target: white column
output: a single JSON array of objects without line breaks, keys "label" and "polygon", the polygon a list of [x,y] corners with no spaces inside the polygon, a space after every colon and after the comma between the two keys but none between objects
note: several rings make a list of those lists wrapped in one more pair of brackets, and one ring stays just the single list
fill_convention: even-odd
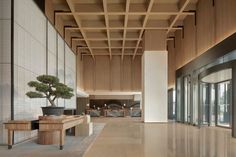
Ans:
[{"label": "white column", "polygon": [[143,100],[144,118],[144,122],[167,122],[167,69],[167,51],[145,51],[143,57],[143,65],[142,63],[143,69]]},{"label": "white column", "polygon": [[[165,43],[162,40],[166,41],[166,32],[154,31],[145,32],[144,37],[144,52],[142,60],[142,90],[143,98],[142,102],[143,108],[143,118],[144,122],[167,122],[168,118],[167,117],[167,96],[168,84],[168,80],[167,73],[168,75],[167,62],[167,52]],[[156,46],[161,43],[164,43],[158,46]],[[154,38],[159,38],[157,39]]]}]

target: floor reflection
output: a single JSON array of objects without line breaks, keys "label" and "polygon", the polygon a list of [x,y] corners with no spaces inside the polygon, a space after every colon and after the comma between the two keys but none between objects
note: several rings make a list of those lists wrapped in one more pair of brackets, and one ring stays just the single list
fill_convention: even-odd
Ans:
[{"label": "floor reflection", "polygon": [[116,119],[96,119],[95,122],[106,122],[107,124],[101,134],[94,143],[90,150],[89,149],[85,157],[154,157],[236,157],[236,139],[232,138],[230,129],[227,129],[215,127],[204,127],[200,128],[188,125],[177,123],[160,124],[152,123],[143,123],[139,121],[128,118]]},{"label": "floor reflection", "polygon": [[200,129],[196,127],[183,124],[178,124],[174,123],[172,124],[168,124],[168,151],[173,153],[168,154],[168,157],[236,157],[236,139],[232,138],[231,136],[231,132],[229,129],[225,129],[217,127],[204,127],[200,128]]}]

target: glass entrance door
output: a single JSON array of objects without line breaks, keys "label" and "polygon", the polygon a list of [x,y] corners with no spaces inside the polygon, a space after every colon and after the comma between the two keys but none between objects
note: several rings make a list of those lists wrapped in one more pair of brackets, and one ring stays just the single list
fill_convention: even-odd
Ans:
[{"label": "glass entrance door", "polygon": [[210,126],[214,126],[216,125],[215,123],[216,115],[215,117],[216,105],[216,85],[214,84],[209,84],[210,91],[208,92],[210,92],[209,95],[210,96],[209,99],[209,124]]},{"label": "glass entrance door", "polygon": [[190,91],[191,93],[190,88],[190,76],[186,76],[185,78],[184,76],[184,122],[186,123],[190,123],[191,112],[191,108],[190,95]]},{"label": "glass entrance door", "polygon": [[200,86],[200,99],[201,115],[201,124],[204,125],[209,125],[209,116],[210,118],[209,111],[209,98],[210,92],[209,88],[210,90],[209,86],[210,87],[208,83],[201,83]]},{"label": "glass entrance door", "polygon": [[211,73],[201,78],[200,85],[200,109],[201,113],[200,115],[201,119],[201,123],[202,125],[206,125],[226,127],[231,127],[231,114],[232,94],[231,84],[232,74],[232,70],[230,69],[224,69],[219,71]]},{"label": "glass entrance door", "polygon": [[230,122],[231,112],[231,81],[225,81],[227,82],[222,82],[217,84],[217,120],[216,118],[217,122],[216,125],[218,126],[229,127],[231,126]]}]

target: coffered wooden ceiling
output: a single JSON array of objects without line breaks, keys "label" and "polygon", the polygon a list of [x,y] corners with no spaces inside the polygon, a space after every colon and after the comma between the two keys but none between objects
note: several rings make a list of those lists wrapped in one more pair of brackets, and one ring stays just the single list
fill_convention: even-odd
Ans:
[{"label": "coffered wooden ceiling", "polygon": [[74,34],[72,40],[76,41],[79,51],[86,55],[92,55],[93,58],[96,55],[109,55],[112,60],[112,55],[118,55],[122,56],[122,60],[126,55],[132,55],[134,60],[136,55],[142,55],[142,36],[145,30],[151,29],[160,30],[166,30],[168,38],[167,40],[170,40],[176,30],[183,29],[182,25],[183,21],[186,16],[194,16],[196,7],[197,0],[53,0],[53,5],[56,17],[60,18],[67,24],[66,31]]}]

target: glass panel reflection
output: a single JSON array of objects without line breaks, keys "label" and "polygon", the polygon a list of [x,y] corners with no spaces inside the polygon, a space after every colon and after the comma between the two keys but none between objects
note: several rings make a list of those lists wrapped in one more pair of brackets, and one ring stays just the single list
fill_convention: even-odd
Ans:
[{"label": "glass panel reflection", "polygon": [[176,111],[177,111],[176,115],[177,121],[181,122],[182,119],[181,118],[182,113],[181,110],[181,78],[178,78],[177,81],[177,87],[176,92],[177,96],[176,99],[177,97],[176,101],[177,99],[176,103],[176,107],[177,107]]},{"label": "glass panel reflection", "polygon": [[217,125],[221,126],[230,127],[230,81],[228,81],[226,82],[218,83],[217,86],[218,91],[217,98]]},{"label": "glass panel reflection", "polygon": [[201,83],[201,93],[200,91],[201,97],[201,107],[202,111],[201,109],[202,113],[202,124],[204,125],[208,125],[209,123],[209,84],[205,83]]}]

